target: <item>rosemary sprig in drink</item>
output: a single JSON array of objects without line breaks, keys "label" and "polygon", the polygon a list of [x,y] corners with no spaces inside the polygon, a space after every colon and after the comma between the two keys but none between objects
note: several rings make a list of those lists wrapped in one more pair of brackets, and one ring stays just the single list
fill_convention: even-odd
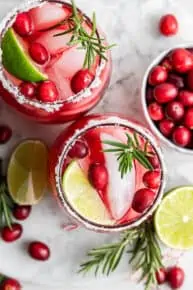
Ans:
[{"label": "rosemary sprig in drink", "polygon": [[6,181],[6,178],[1,176],[0,179],[0,228],[4,227],[5,226],[9,226],[11,229],[12,219],[12,211],[14,204],[9,194]]}]

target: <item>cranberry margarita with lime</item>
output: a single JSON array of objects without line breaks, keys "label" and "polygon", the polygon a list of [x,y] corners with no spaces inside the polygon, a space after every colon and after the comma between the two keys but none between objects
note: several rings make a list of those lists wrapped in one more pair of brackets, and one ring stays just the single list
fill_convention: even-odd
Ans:
[{"label": "cranberry margarita with lime", "polygon": [[154,210],[158,204],[162,196],[164,184],[165,173],[163,161],[159,147],[149,132],[141,126],[122,117],[109,115],[104,116],[100,115],[96,116],[91,115],[83,118],[73,124],[60,135],[56,141],[50,153],[50,180],[54,194],[58,198],[59,202],[68,212],[73,217],[80,223],[91,229],[107,231],[116,231],[135,226],[145,220]]},{"label": "cranberry margarita with lime", "polygon": [[76,7],[74,1],[70,4],[63,1],[32,0],[22,5],[22,7],[8,15],[3,21],[1,25],[1,62],[0,81],[1,79],[0,91],[3,98],[8,104],[29,117],[39,122],[48,123],[60,123],[75,119],[96,105],[101,98],[109,82],[111,71],[111,67],[110,46],[108,46],[102,32],[97,30],[95,13],[91,20]]}]

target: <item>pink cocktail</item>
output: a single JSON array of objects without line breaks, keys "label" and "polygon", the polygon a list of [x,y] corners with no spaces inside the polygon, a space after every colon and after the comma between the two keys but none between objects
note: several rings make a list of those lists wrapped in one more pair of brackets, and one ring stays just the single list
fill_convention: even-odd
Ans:
[{"label": "pink cocktail", "polygon": [[70,3],[63,1],[31,0],[20,7],[11,13],[2,21],[0,29],[1,38],[0,87],[0,91],[3,98],[10,106],[34,120],[44,123],[60,123],[75,119],[95,106],[103,96],[105,90],[109,83],[111,72],[111,58],[109,49],[103,33],[97,29],[95,13],[91,20],[76,7],[74,2]]},{"label": "pink cocktail", "polygon": [[95,116],[90,115],[81,119],[73,124],[60,135],[56,141],[50,153],[50,180],[53,192],[59,203],[76,221],[90,229],[105,231],[118,231],[133,227],[139,224],[152,214],[155,209],[162,198],[165,180],[165,170],[161,152],[157,143],[150,133],[143,127],[138,124],[118,115],[99,115]]}]

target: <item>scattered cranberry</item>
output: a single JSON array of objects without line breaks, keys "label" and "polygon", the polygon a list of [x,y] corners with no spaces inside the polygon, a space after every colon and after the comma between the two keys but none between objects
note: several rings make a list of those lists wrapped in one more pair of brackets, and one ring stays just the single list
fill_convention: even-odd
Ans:
[{"label": "scattered cranberry", "polygon": [[171,62],[169,58],[165,58],[161,63],[161,66],[165,67],[168,72],[172,71],[172,66]]},{"label": "scattered cranberry", "polygon": [[160,165],[157,155],[153,154],[151,155],[153,156],[148,156],[148,159],[151,164],[152,165],[154,169],[158,169],[160,166]]},{"label": "scattered cranberry", "polygon": [[89,171],[89,175],[91,183],[97,190],[102,190],[107,185],[108,181],[108,174],[107,170],[105,166],[101,164],[91,164]]},{"label": "scattered cranberry", "polygon": [[49,55],[47,50],[42,44],[38,43],[32,43],[30,47],[29,48],[29,53],[33,60],[37,63],[41,65],[45,64],[48,60],[49,59]]},{"label": "scattered cranberry", "polygon": [[22,82],[20,86],[20,92],[24,95],[29,98],[33,98],[35,96],[36,92],[36,85],[30,82]]},{"label": "scattered cranberry", "polygon": [[183,90],[179,92],[178,98],[181,103],[185,106],[193,106],[193,92],[187,90]]},{"label": "scattered cranberry", "polygon": [[84,69],[77,72],[74,76],[71,81],[71,85],[72,91],[76,94],[86,88],[90,85],[94,77],[94,76],[88,69]]},{"label": "scattered cranberry", "polygon": [[56,101],[58,98],[58,91],[55,85],[52,81],[45,81],[40,84],[38,88],[38,96],[40,100],[40,101],[45,102],[51,102],[49,103]]},{"label": "scattered cranberry", "polygon": [[151,118],[151,119],[155,121],[159,121],[163,119],[164,118],[164,114],[162,106],[155,102],[151,103],[148,107],[148,111]]},{"label": "scattered cranberry", "polygon": [[23,230],[22,226],[20,224],[14,223],[16,224],[12,224],[12,228],[10,228],[7,226],[3,228],[1,233],[2,239],[6,242],[11,243],[9,242],[13,242],[17,240],[21,237]]},{"label": "scattered cranberry", "polygon": [[177,48],[179,49],[175,49],[171,54],[171,57],[172,65],[177,72],[181,73],[185,73],[192,69],[193,67],[193,57],[191,53],[187,50],[182,48]]},{"label": "scattered cranberry", "polygon": [[171,120],[165,119],[161,121],[160,120],[159,127],[159,128],[161,132],[165,137],[169,137],[172,133],[173,130],[175,126],[173,121]]},{"label": "scattered cranberry", "polygon": [[49,247],[45,244],[41,242],[38,241],[34,241],[29,244],[28,251],[30,255],[33,259],[41,261],[45,261],[49,259],[50,255],[50,251]]},{"label": "scattered cranberry", "polygon": [[11,278],[7,278],[4,280],[3,281],[0,286],[0,290],[20,290],[22,289],[21,284],[16,280]]},{"label": "scattered cranberry", "polygon": [[88,147],[86,143],[82,141],[80,141],[78,140],[69,151],[68,155],[72,158],[83,158],[87,156],[88,154]]},{"label": "scattered cranberry", "polygon": [[157,189],[160,185],[160,172],[158,171],[148,171],[144,174],[143,178],[143,182],[146,187],[153,189]]},{"label": "scattered cranberry", "polygon": [[11,128],[5,125],[0,125],[0,144],[4,144],[9,141],[12,135],[12,130],[10,129]]},{"label": "scattered cranberry", "polygon": [[183,285],[185,276],[183,269],[179,267],[172,267],[169,271],[167,275],[167,280],[172,289],[177,289],[181,287]]},{"label": "scattered cranberry", "polygon": [[178,76],[178,75],[174,73],[170,73],[168,77],[168,81],[167,79],[168,82],[173,84],[174,85],[178,88],[184,88],[184,79],[180,76]]},{"label": "scattered cranberry", "polygon": [[149,75],[148,81],[150,85],[154,86],[165,82],[167,80],[168,74],[166,68],[162,66],[158,65],[159,66],[155,66],[151,71]]},{"label": "scattered cranberry", "polygon": [[193,90],[193,70],[190,70],[188,73],[187,78],[187,83],[188,87],[192,92]]},{"label": "scattered cranberry", "polygon": [[189,108],[185,114],[184,121],[184,125],[190,129],[193,129],[193,108]]},{"label": "scattered cranberry", "polygon": [[23,13],[18,14],[16,18],[15,22],[13,26],[15,31],[21,36],[29,36],[33,31],[33,25],[30,17],[28,13],[27,12],[23,12]]},{"label": "scattered cranberry", "polygon": [[158,284],[160,285],[165,283],[166,281],[167,276],[167,272],[166,269],[162,268],[160,268],[156,273],[156,279]]},{"label": "scattered cranberry", "polygon": [[149,88],[151,87],[147,88],[146,94],[146,98],[147,104],[151,104],[154,100],[155,101],[153,92],[153,88]]},{"label": "scattered cranberry", "polygon": [[168,83],[164,83],[159,85],[154,88],[154,96],[157,102],[161,104],[163,104],[171,101],[175,99],[178,93],[178,91],[177,87],[172,84]]},{"label": "scattered cranberry", "polygon": [[165,36],[172,36],[176,34],[177,34],[178,30],[178,22],[175,16],[171,14],[168,14],[161,17],[159,25],[160,32]]},{"label": "scattered cranberry", "polygon": [[185,147],[190,143],[191,139],[191,134],[190,130],[183,126],[178,126],[180,127],[176,127],[173,132],[172,137],[173,140],[176,145],[183,147]]},{"label": "scattered cranberry", "polygon": [[13,210],[13,216],[18,220],[24,220],[28,218],[31,212],[31,206],[22,206],[16,205]]},{"label": "scattered cranberry", "polygon": [[181,120],[184,114],[184,109],[183,105],[179,102],[178,101],[175,101],[171,102],[167,105],[166,110],[166,114],[168,118],[174,121],[178,121]]},{"label": "scattered cranberry", "polygon": [[155,193],[152,190],[144,188],[139,190],[135,193],[135,195],[132,203],[132,207],[136,212],[141,213],[142,213],[150,207],[153,202],[155,197]]}]

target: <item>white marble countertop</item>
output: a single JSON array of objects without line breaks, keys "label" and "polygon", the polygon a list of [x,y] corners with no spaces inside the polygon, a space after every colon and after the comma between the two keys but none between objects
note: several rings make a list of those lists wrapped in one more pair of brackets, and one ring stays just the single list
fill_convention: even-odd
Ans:
[{"label": "white marble countertop", "polygon": [[[77,0],[77,4],[90,14],[93,9],[97,12],[99,24],[107,34],[110,42],[114,42],[119,45],[113,51],[113,58],[114,66],[111,84],[103,100],[94,111],[100,112],[120,112],[144,122],[144,118],[140,105],[140,86],[144,72],[151,60],[164,49],[179,43],[193,42],[193,0],[91,0]],[[93,233],[81,228],[75,231],[67,232],[62,229],[62,225],[66,222],[66,218],[60,211],[52,197],[48,195],[41,204],[33,208],[32,216],[23,224],[24,230],[23,238],[17,242],[9,245],[0,241],[0,271],[6,274],[19,279],[22,283],[25,290],[47,290],[52,289],[61,290],[65,289],[72,290],[104,290],[127,289],[142,290],[143,286],[135,283],[128,266],[127,257],[121,264],[117,272],[108,278],[102,277],[96,279],[91,275],[84,278],[77,274],[78,266],[83,259],[88,249],[114,239],[115,236]],[[14,145],[22,138],[31,137],[44,138],[50,145],[64,126],[42,126],[26,120],[0,102],[0,123],[7,123],[13,128],[14,134],[11,142],[0,148],[0,157],[7,158]],[[177,185],[193,184],[193,156],[180,155],[163,147],[168,171],[167,189]],[[175,13],[180,23],[180,32],[175,38],[165,38],[159,35],[157,31],[158,20],[161,15],[170,12]],[[52,253],[51,259],[45,263],[33,261],[25,252],[27,242],[36,239],[44,241],[50,245]],[[188,290],[192,289],[193,279],[191,265],[193,261],[193,252],[189,251],[181,257],[180,262],[186,273],[186,279],[183,289]],[[0,0],[0,18],[13,6],[18,4],[21,0]],[[174,263],[180,254],[175,252],[170,264]]]}]

